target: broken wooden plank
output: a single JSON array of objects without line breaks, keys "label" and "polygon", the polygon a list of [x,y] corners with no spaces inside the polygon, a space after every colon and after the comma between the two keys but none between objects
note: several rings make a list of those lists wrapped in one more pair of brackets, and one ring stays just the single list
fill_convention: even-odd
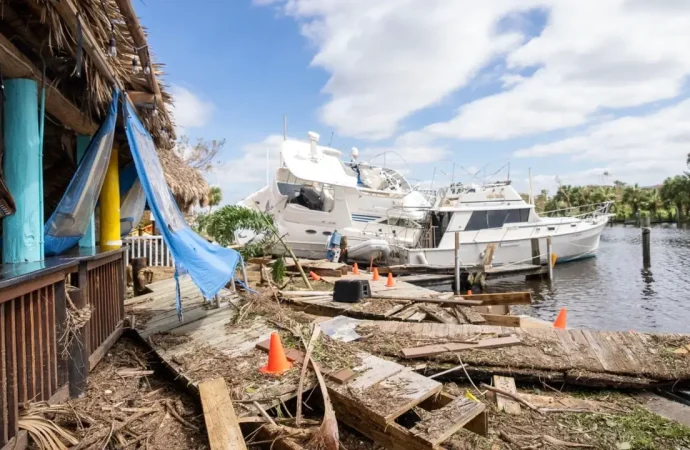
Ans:
[{"label": "broken wooden plank", "polygon": [[401,353],[404,358],[409,359],[433,356],[444,353],[473,349],[485,349],[507,347],[521,344],[520,339],[514,336],[486,339],[478,341],[476,344],[462,343],[453,343],[439,344],[410,348],[406,348],[402,349]]},{"label": "broken wooden plank", "polygon": [[471,299],[481,301],[481,306],[498,305],[525,304],[532,304],[532,296],[530,292],[509,292],[507,293],[498,293],[476,294],[472,295]]},{"label": "broken wooden plank", "polygon": [[471,306],[481,306],[482,302],[478,300],[473,300],[465,299],[461,297],[457,298],[449,298],[429,297],[393,295],[384,297],[375,295],[376,293],[371,297],[374,299],[382,299],[392,301],[401,301],[419,303],[428,303],[452,305]]},{"label": "broken wooden plank", "polygon": [[389,423],[426,399],[440,392],[443,386],[441,383],[412,371],[408,369],[406,369],[380,382],[377,386],[384,390],[386,398],[386,402],[380,402],[376,405],[368,408],[377,413],[382,418],[381,423]]},{"label": "broken wooden plank", "polygon": [[495,314],[479,314],[483,317],[486,322],[486,324],[491,325],[509,327],[521,327],[521,318],[518,316]]},{"label": "broken wooden plank", "polygon": [[389,310],[383,313],[383,317],[389,317],[394,315],[409,307],[411,305],[409,304],[400,304],[393,307]]},{"label": "broken wooden plank", "polygon": [[209,442],[211,450],[236,450],[247,449],[234,409],[225,381],[221,378],[216,378],[199,384],[199,390]]},{"label": "broken wooden plank", "polygon": [[456,324],[458,323],[457,319],[450,314],[440,306],[436,304],[419,304],[418,306],[421,310],[425,312],[431,317],[441,323]]},{"label": "broken wooden plank", "polygon": [[385,379],[402,371],[405,368],[399,364],[371,355],[363,354],[361,365],[352,369],[360,375],[355,380],[348,384],[348,387],[354,389],[366,389],[376,384]]},{"label": "broken wooden plank", "polygon": [[485,409],[485,404],[462,397],[459,397],[452,400],[451,402],[439,409],[432,411],[412,428],[411,432],[434,445],[440,444],[462,428],[473,419],[483,413]]},{"label": "broken wooden plank", "polygon": [[474,324],[483,324],[487,321],[482,317],[482,315],[470,307],[462,306],[457,306],[456,308],[466,319],[469,323]]},{"label": "broken wooden plank", "polygon": [[[520,414],[521,412],[520,404],[514,400],[508,397],[498,393],[496,393],[496,397],[497,407],[499,411],[504,411],[510,414]],[[517,395],[517,392],[515,382],[513,378],[494,375],[493,379],[495,387],[504,391]]]},{"label": "broken wooden plank", "polygon": [[420,322],[425,319],[427,315],[425,312],[421,311],[417,311],[406,319],[407,321],[416,322]]},{"label": "broken wooden plank", "polygon": [[401,320],[406,320],[411,316],[418,312],[419,312],[419,310],[416,304],[408,304],[405,308],[392,316],[390,317]]}]

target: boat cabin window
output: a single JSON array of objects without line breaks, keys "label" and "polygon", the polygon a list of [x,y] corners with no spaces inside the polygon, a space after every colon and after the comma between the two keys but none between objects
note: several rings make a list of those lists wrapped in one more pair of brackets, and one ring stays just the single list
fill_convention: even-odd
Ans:
[{"label": "boat cabin window", "polygon": [[292,187],[298,187],[298,189],[293,189],[287,203],[292,204],[300,205],[311,210],[326,212],[331,212],[334,207],[334,188],[330,185],[323,185],[319,188],[314,186],[304,185],[288,185]]},{"label": "boat cabin window", "polygon": [[395,217],[391,218],[384,218],[377,223],[387,224],[391,226],[403,227],[408,228],[421,228],[421,226],[416,222],[412,220],[404,218],[398,218]]},{"label": "boat cabin window", "polygon": [[500,228],[504,226],[504,224],[513,223],[528,222],[529,220],[530,208],[524,208],[520,209],[496,210],[474,211],[463,231],[473,231],[491,228]]}]

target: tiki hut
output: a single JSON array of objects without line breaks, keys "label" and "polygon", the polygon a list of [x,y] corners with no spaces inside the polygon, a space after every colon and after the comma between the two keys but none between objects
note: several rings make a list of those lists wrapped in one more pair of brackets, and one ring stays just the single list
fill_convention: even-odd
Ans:
[{"label": "tiki hut", "polygon": [[[54,403],[85,395],[87,375],[123,332],[127,251],[122,247],[124,202],[138,185],[136,200],[140,218],[146,203],[163,218],[160,203],[176,218],[172,225],[161,220],[163,233],[179,232],[180,255],[203,254],[205,242],[199,241],[175,209],[175,200],[182,211],[195,204],[207,204],[209,188],[202,176],[174,153],[175,129],[167,108],[172,99],[161,82],[162,66],[153,62],[145,34],[129,0],[0,0],[0,226],[2,233],[0,275],[0,448],[24,448],[32,429],[22,425],[22,408],[42,401]],[[228,281],[235,265],[224,267]],[[125,174],[132,174],[129,187],[123,182]],[[48,251],[48,240],[55,250]]]},{"label": "tiki hut", "polygon": [[[129,0],[2,0],[0,11],[0,72],[3,78],[32,78],[46,88],[46,115],[43,150],[45,217],[49,216],[64,192],[76,168],[75,140],[77,135],[92,135],[103,117],[111,99],[113,86],[119,87],[137,108],[140,118],[154,138],[169,186],[181,209],[185,210],[195,204],[207,205],[208,185],[199,173],[185,164],[174,150],[175,127],[166,107],[173,101],[161,80],[162,65],[153,62],[143,30]],[[120,152],[120,166],[126,166],[131,160],[126,150]],[[119,135],[122,147],[126,147],[123,137]],[[4,149],[0,139],[0,155]]]}]

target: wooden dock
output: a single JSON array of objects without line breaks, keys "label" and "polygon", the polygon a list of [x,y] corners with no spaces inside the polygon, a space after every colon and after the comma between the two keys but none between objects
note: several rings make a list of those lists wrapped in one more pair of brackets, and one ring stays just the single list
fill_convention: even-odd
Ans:
[{"label": "wooden dock", "polygon": [[[219,307],[210,307],[188,277],[182,277],[181,284],[184,319],[180,323],[174,305],[174,280],[167,280],[151,285],[152,293],[126,301],[128,315],[135,316],[135,329],[176,376],[194,392],[198,392],[199,383],[219,377],[225,378],[240,421],[252,421],[260,412],[251,404],[254,400],[266,410],[296,397],[300,360],[299,350],[289,348],[289,337],[266,317],[258,316],[234,324],[240,309],[236,294],[226,290],[221,292]],[[464,412],[454,416],[449,429],[465,428],[482,434],[487,432],[487,418],[484,405],[464,398],[455,398],[441,393],[442,384],[419,374],[404,366],[355,349],[349,344],[328,341],[342,346],[336,353],[356,355],[348,368],[356,375],[344,381],[330,378],[340,370],[324,364],[329,392],[338,419],[389,448],[440,449],[439,444],[449,436],[411,430],[395,422],[398,417],[416,406],[432,411],[450,410]],[[282,332],[287,351],[297,366],[279,378],[260,373],[259,369],[268,360],[262,344],[274,332]],[[306,382],[307,389],[315,386],[315,378],[311,375]],[[404,285],[398,291],[407,292]]]},{"label": "wooden dock", "polygon": [[[462,361],[470,366],[466,369],[473,376],[505,375],[531,382],[567,383],[573,385],[648,389],[658,387],[675,385],[679,387],[690,385],[690,360],[685,352],[679,350],[690,344],[690,334],[659,334],[631,332],[616,332],[585,330],[562,330],[551,328],[517,328],[490,326],[370,321],[365,321],[357,329],[360,334],[370,336],[364,343],[364,348],[370,351],[399,357],[403,348],[438,344],[442,347],[444,342],[464,341],[479,334],[487,336],[516,336],[523,344],[488,350],[469,350],[461,352]],[[435,361],[457,364],[457,358],[454,352],[445,352],[433,357]]]},{"label": "wooden dock", "polygon": [[[539,320],[525,316],[510,316],[510,304],[531,304],[531,294],[527,292],[498,294],[480,294],[470,297],[454,296],[450,292],[442,293],[415,285],[405,281],[408,277],[396,277],[394,287],[387,287],[384,277],[377,281],[373,281],[370,274],[362,273],[356,275],[349,274],[338,277],[321,277],[326,281],[331,282],[347,279],[360,279],[369,281],[373,297],[358,303],[343,303],[333,301],[331,292],[318,292],[314,295],[308,291],[282,291],[281,295],[287,304],[306,313],[331,317],[342,315],[360,319],[383,320],[396,320],[416,322],[427,320],[448,323],[490,324],[508,326],[542,327],[552,325]],[[444,301],[467,301],[467,306],[460,307],[457,311],[452,308],[443,309]],[[435,300],[434,304],[419,301],[425,299]],[[477,305],[470,309],[469,304]]]}]

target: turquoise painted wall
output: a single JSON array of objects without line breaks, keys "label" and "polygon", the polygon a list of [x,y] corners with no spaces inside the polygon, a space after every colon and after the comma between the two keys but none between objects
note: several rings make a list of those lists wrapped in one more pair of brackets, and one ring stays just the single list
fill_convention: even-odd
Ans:
[{"label": "turquoise painted wall", "polygon": [[[95,228],[95,222],[94,213],[92,212],[90,219],[89,225],[86,231],[84,236],[79,242],[80,247],[96,247]],[[76,144],[77,146],[77,161],[81,161],[91,140],[91,136],[78,135]]]},{"label": "turquoise painted wall", "polygon": [[4,123],[5,149],[3,168],[6,184],[16,202],[17,210],[15,214],[3,219],[3,263],[35,262],[42,260],[42,239],[44,225],[41,220],[43,203],[42,162],[40,154],[38,92],[35,80],[21,79],[10,79],[5,81]]}]

